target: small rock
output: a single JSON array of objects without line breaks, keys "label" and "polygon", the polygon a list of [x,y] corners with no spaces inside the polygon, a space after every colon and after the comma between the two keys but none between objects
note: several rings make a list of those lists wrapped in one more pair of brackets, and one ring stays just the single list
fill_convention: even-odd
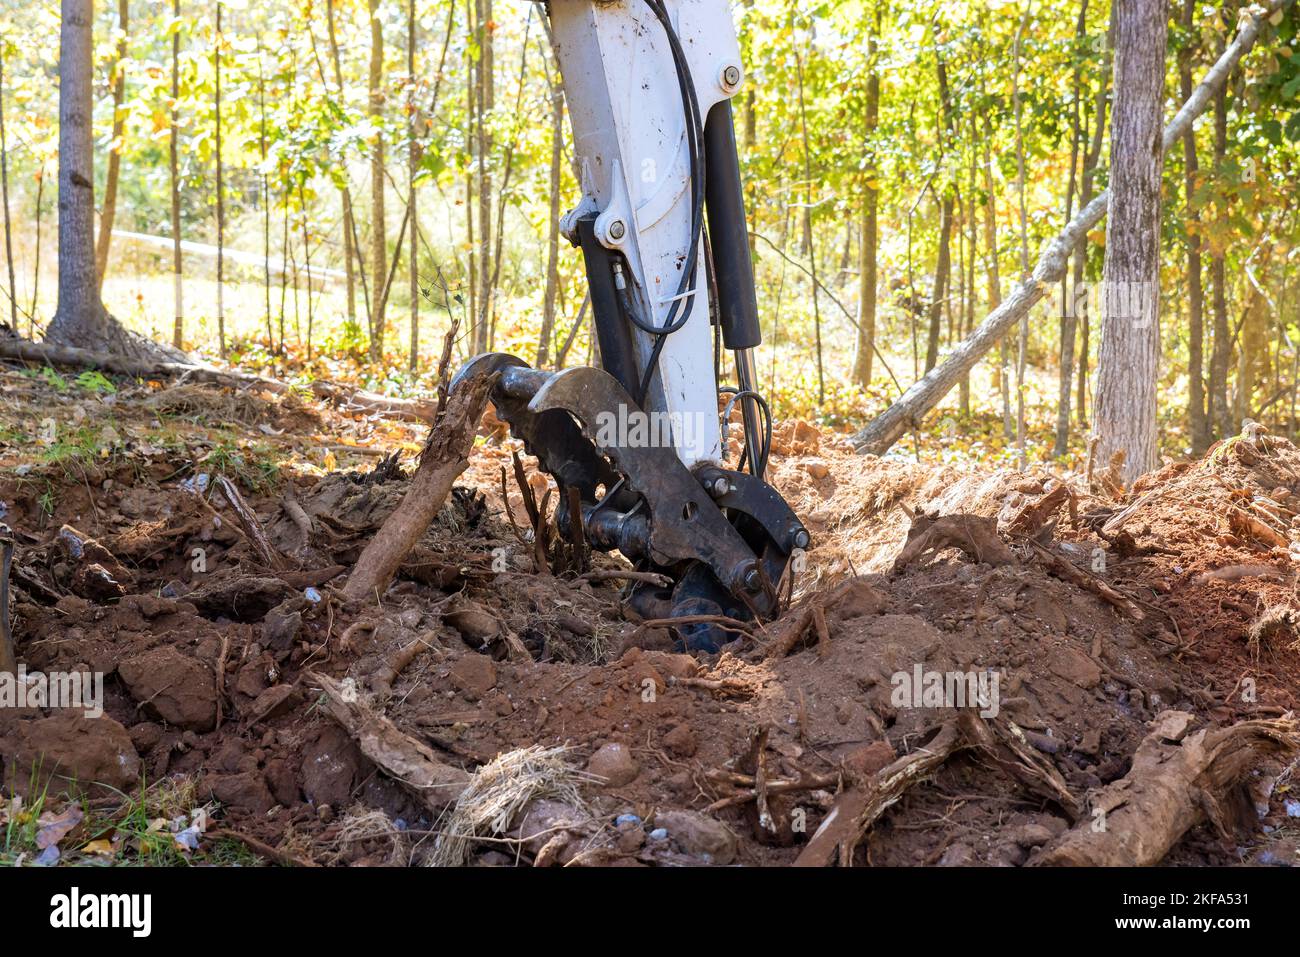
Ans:
[{"label": "small rock", "polygon": [[967,844],[954,844],[946,849],[937,863],[942,867],[961,867],[972,866],[975,862],[975,855],[973,849]]},{"label": "small rock", "polygon": [[665,828],[673,845],[683,853],[697,857],[708,863],[726,866],[736,859],[738,843],[735,834],[722,822],[698,812],[683,810],[668,810],[656,813],[655,822],[660,828]]},{"label": "small rock", "polygon": [[587,765],[587,771],[603,779],[609,787],[621,787],[633,781],[639,773],[639,769],[626,745],[616,742],[609,742],[599,748],[590,758]]},{"label": "small rock", "polygon": [[1055,836],[1052,830],[1042,824],[1031,823],[1008,829],[1005,833],[1007,838],[1023,848],[1032,848],[1041,846],[1047,843]]},{"label": "small rock", "polygon": [[303,620],[301,612],[290,608],[290,602],[286,602],[270,610],[263,620],[262,633],[263,641],[267,647],[282,651],[291,648],[301,631]]}]

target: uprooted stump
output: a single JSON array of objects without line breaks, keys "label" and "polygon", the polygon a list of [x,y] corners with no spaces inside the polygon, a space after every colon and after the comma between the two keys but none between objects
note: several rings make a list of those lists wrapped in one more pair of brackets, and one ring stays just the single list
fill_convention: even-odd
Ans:
[{"label": "uprooted stump", "polygon": [[1286,757],[1300,748],[1295,719],[1249,720],[1224,728],[1208,728],[1188,734],[1194,716],[1186,712],[1164,711],[1153,722],[1154,728],[1137,748],[1129,774],[1100,791],[1092,800],[1092,815],[1064,834],[1030,864],[1041,866],[1151,866],[1159,863],[1186,832],[1207,820],[1221,833],[1227,833],[1234,819],[1233,800],[1249,771],[1268,757]]},{"label": "uprooted stump", "polygon": [[349,600],[373,599],[382,594],[445,502],[455,480],[466,469],[477,426],[486,406],[491,375],[479,375],[450,392],[440,408],[410,485],[402,500],[363,551],[341,592]]},{"label": "uprooted stump", "polygon": [[901,572],[910,564],[950,547],[959,549],[975,562],[997,565],[1018,565],[1015,554],[997,534],[996,518],[969,514],[958,514],[939,517],[921,513],[914,517],[904,546],[896,558],[893,567],[895,573]]}]

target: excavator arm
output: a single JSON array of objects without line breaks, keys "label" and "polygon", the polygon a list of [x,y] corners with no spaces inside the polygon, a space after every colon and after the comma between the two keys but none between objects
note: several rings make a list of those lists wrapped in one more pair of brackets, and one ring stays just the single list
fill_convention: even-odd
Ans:
[{"label": "excavator arm", "polygon": [[[727,0],[552,0],[544,4],[571,120],[582,199],[561,221],[561,231],[583,255],[601,367],[542,372],[507,354],[490,353],[469,361],[457,378],[490,370],[496,377],[491,395],[500,415],[561,487],[560,524],[578,521],[592,546],[621,552],[638,566],[666,572],[675,584],[670,590],[636,585],[629,599],[647,617],[718,615],[746,619],[773,614],[778,590],[809,543],[808,532],[765,477],[771,434],[770,410],[758,392],[752,356],[761,336],[730,100],[745,81],[738,43]],[[693,623],[677,629],[689,649],[714,650],[732,635],[714,623]],[[736,467],[727,466],[726,424],[735,406],[741,408],[745,448]],[[718,382],[728,353],[737,376],[733,386]],[[580,490],[582,516],[569,515],[569,487]]]}]

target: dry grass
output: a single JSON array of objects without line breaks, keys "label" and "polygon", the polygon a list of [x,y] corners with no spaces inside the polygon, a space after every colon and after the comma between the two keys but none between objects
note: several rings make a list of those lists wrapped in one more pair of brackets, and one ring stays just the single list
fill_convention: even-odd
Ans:
[{"label": "dry grass", "polygon": [[586,811],[579,785],[591,778],[570,764],[565,757],[568,749],[564,747],[545,748],[535,745],[503,754],[478,770],[455,806],[443,821],[432,852],[426,862],[427,866],[460,866],[465,864],[475,840],[504,836],[523,809],[531,802],[540,798],[549,798]]}]

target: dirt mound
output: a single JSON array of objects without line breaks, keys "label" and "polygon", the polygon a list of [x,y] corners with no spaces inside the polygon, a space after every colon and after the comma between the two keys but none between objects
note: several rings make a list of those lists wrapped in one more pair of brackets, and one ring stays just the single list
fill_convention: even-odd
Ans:
[{"label": "dirt mound", "polygon": [[[51,512],[30,472],[0,479],[0,493],[19,540],[12,579],[17,652],[31,670],[100,672],[108,678],[102,723],[39,707],[0,710],[0,747],[6,782],[20,790],[51,775],[126,789],[135,779],[192,778],[225,827],[292,859],[345,864],[432,860],[444,812],[392,770],[398,757],[474,773],[501,756],[536,747],[568,767],[580,802],[541,792],[498,819],[457,805],[456,820],[477,821],[464,847],[471,864],[525,860],[602,863],[788,863],[819,848],[830,812],[860,800],[858,832],[835,838],[845,862],[884,864],[1026,864],[1089,819],[1091,797],[1127,775],[1142,742],[1181,711],[1198,730],[1280,715],[1294,707],[1300,672],[1292,534],[1300,541],[1300,450],[1259,433],[1220,444],[1202,462],[1166,467],[1119,502],[1087,490],[1084,478],[1040,471],[979,473],[853,456],[839,440],[796,422],[775,431],[773,477],[815,534],[793,608],[712,657],[676,654],[671,632],[643,629],[622,602],[619,581],[541,569],[521,532],[522,498],[505,478],[519,444],[498,435],[476,450],[469,471],[379,604],[343,602],[333,588],[404,493],[408,477],[393,459],[349,471],[286,468],[265,488],[237,478],[225,493],[216,467],[89,482],[42,473],[61,494]],[[1289,839],[1279,760],[1269,756],[1252,779],[1269,835],[1193,825],[1168,860],[1225,863],[1272,855]],[[77,585],[110,558],[120,564],[121,597]],[[237,519],[232,493],[249,505],[272,548],[271,561]],[[338,690],[365,720],[351,728],[322,703]],[[120,475],[150,458],[122,450],[110,462]],[[885,810],[871,811],[871,797],[898,785]],[[69,534],[103,549],[68,550]],[[550,841],[558,831],[583,837],[562,847]]]}]

